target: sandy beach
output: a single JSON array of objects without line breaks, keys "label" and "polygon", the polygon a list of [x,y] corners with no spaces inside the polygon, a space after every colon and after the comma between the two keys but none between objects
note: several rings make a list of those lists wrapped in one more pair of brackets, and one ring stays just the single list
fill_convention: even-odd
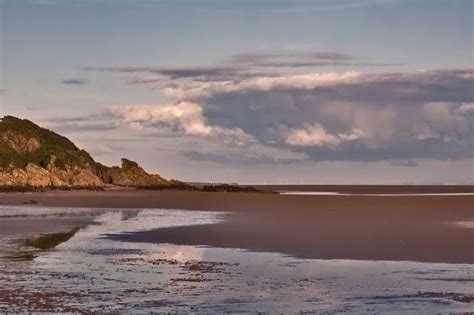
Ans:
[{"label": "sandy beach", "polygon": [[277,252],[301,258],[376,260],[411,261],[455,263],[474,263],[474,230],[471,225],[474,220],[474,195],[406,196],[367,196],[363,195],[323,196],[233,193],[119,190],[115,191],[60,191],[29,193],[0,193],[0,205],[22,205],[32,200],[36,201],[42,206],[61,207],[116,208],[158,208],[229,212],[225,221],[215,224],[174,227],[110,236],[119,240],[133,242],[168,243],[182,245],[202,245],[223,248],[238,248],[254,251]]}]

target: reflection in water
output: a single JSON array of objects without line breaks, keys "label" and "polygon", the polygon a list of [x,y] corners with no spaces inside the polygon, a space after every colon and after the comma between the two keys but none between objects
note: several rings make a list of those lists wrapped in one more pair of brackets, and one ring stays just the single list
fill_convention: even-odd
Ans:
[{"label": "reflection in water", "polygon": [[[35,252],[31,259],[14,260],[5,255],[0,260],[0,298],[0,311],[12,310],[21,311],[35,310],[56,311],[138,311],[142,310],[223,312],[284,311],[331,311],[372,312],[391,311],[432,312],[467,311],[472,309],[472,285],[474,270],[473,265],[463,265],[402,262],[297,259],[273,253],[258,253],[241,250],[143,243],[130,243],[108,240],[107,235],[149,230],[163,227],[214,223],[224,219],[225,213],[154,209],[142,210],[72,209],[34,208],[0,208],[0,217],[7,218],[14,224],[26,224],[33,219],[54,217],[63,219],[54,222],[60,225],[71,226],[70,218],[91,217],[91,224],[77,232],[72,238],[51,251]],[[5,236],[0,239],[1,253],[17,251],[24,255],[26,249],[18,246],[14,237]]]}]

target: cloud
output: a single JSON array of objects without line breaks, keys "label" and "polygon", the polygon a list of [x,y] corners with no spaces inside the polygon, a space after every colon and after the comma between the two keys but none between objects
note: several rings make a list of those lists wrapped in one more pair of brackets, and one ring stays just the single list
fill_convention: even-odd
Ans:
[{"label": "cloud", "polygon": [[299,152],[294,152],[285,148],[277,148],[273,146],[257,143],[253,143],[244,147],[232,147],[220,148],[218,143],[213,143],[211,146],[207,145],[202,149],[202,145],[192,146],[189,148],[180,151],[180,154],[190,160],[210,162],[220,164],[246,164],[250,163],[257,164],[276,164],[289,164],[308,160],[308,156],[306,154]]},{"label": "cloud", "polygon": [[245,79],[238,81],[189,81],[169,84],[163,87],[163,93],[170,98],[178,100],[189,99],[198,101],[203,99],[207,99],[227,94],[240,94],[256,92],[270,92],[276,90],[307,90],[332,86],[338,83],[340,84],[348,82],[360,76],[360,75],[354,72],[345,72],[343,73],[316,73],[293,75],[263,76]]},{"label": "cloud", "polygon": [[233,55],[225,62],[231,65],[256,68],[255,67],[315,67],[333,65],[350,65],[353,59],[353,57],[346,54],[335,52],[317,52],[311,53],[290,52],[286,53],[242,53]]},{"label": "cloud", "polygon": [[[185,66],[163,67],[154,67],[150,66],[142,67],[93,67],[92,66],[82,67],[80,69],[88,71],[114,72],[133,73],[149,73],[156,74],[174,79],[187,78],[210,77],[217,77],[234,75],[237,73],[238,69],[232,67],[208,65],[209,66]],[[141,82],[133,82],[137,84]]]},{"label": "cloud", "polygon": [[60,116],[50,117],[43,120],[46,123],[73,123],[88,122],[96,120],[100,120],[104,118],[102,114],[89,114],[87,115],[66,116]]},{"label": "cloud", "polygon": [[50,128],[59,133],[67,134],[81,132],[92,132],[97,131],[102,132],[109,131],[117,129],[117,124],[113,122],[88,122],[86,123],[75,123],[61,124],[51,125]]},{"label": "cloud", "polygon": [[196,82],[177,84],[170,88],[164,88],[163,92],[170,98],[193,100],[203,106],[203,113],[211,124],[225,126],[237,126],[263,143],[273,141],[279,148],[289,144],[294,150],[303,151],[316,160],[370,160],[424,158],[432,157],[438,159],[472,157],[472,145],[473,123],[469,116],[472,100],[473,71],[469,69],[440,70],[366,74],[353,72],[337,73],[316,73],[255,78],[236,82]]},{"label": "cloud", "polygon": [[399,102],[412,101],[446,101],[469,102],[473,99],[472,86],[474,71],[470,69],[454,69],[452,70],[441,70],[383,73],[374,73],[366,74],[354,72],[330,73],[286,74],[275,76],[264,76],[236,81],[215,82],[209,81],[174,82],[163,89],[167,96],[175,98],[195,99],[215,97],[221,94],[281,91],[286,93],[297,92],[304,92],[321,96],[336,96],[340,99],[355,100],[381,101],[385,102],[395,100]]},{"label": "cloud", "polygon": [[261,154],[256,155],[254,154],[249,154],[239,155],[229,154],[224,152],[218,153],[205,152],[193,151],[187,151],[185,150],[180,152],[180,154],[190,160],[196,161],[209,162],[220,164],[243,164],[247,163],[258,164],[276,163],[283,164],[288,164],[296,162],[303,160],[302,159],[284,158],[275,158],[277,157]]},{"label": "cloud", "polygon": [[[182,134],[212,139],[230,145],[245,145],[251,142],[256,142],[303,153],[316,160],[368,161],[423,158],[450,159],[472,157],[472,143],[473,125],[469,115],[473,102],[472,87],[474,74],[472,69],[446,69],[440,70],[380,73],[363,73],[353,72],[329,73],[285,74],[274,76],[260,76],[231,81],[169,80],[163,83],[161,91],[176,104],[154,108],[158,112],[144,121],[165,125]],[[163,113],[172,112],[183,107],[184,114],[162,117]],[[141,122],[136,118],[131,125]],[[139,108],[134,108],[133,112],[140,113]]]},{"label": "cloud", "polygon": [[163,83],[164,79],[178,80],[183,79],[189,79],[202,82],[215,81],[239,81],[243,79],[265,76],[272,77],[281,74],[281,70],[295,68],[322,67],[329,66],[380,67],[401,65],[396,63],[379,63],[363,62],[349,55],[338,52],[307,52],[289,51],[291,52],[273,53],[244,53],[234,54],[229,58],[215,64],[203,65],[152,66],[88,66],[80,67],[81,70],[90,71],[128,73],[140,76],[129,80],[129,84]]},{"label": "cloud", "polygon": [[[409,161],[428,158],[441,160],[472,158],[473,123],[472,118],[474,99],[474,68],[435,69],[414,71],[364,72],[348,71],[336,72],[312,71],[308,64],[326,63],[335,65],[339,63],[356,64],[360,61],[352,56],[337,52],[290,52],[276,53],[236,54],[216,65],[168,67],[113,67],[91,68],[86,70],[113,71],[130,73],[129,83],[149,83],[170,100],[167,105],[135,105],[109,108],[109,113],[133,128],[153,129],[157,133],[167,130],[178,136],[194,137],[225,145],[227,149],[232,146],[247,147],[258,144],[254,152],[260,152],[260,158],[252,158],[250,154],[236,153],[252,162],[272,156],[261,152],[269,147],[290,152],[318,161]],[[215,156],[196,150],[183,150],[185,156],[191,159],[226,160],[240,160],[223,154]],[[306,72],[296,73],[290,69],[304,64]]]},{"label": "cloud", "polygon": [[160,105],[162,106],[149,105],[113,106],[109,107],[110,114],[116,117],[121,118],[124,123],[135,129],[142,129],[146,127],[166,127],[179,133],[190,136],[202,137],[209,139],[219,139],[225,144],[229,145],[244,146],[254,141],[252,136],[248,135],[239,128],[224,128],[217,126],[210,126],[202,113],[202,109],[199,105],[189,102],[180,102],[172,105]]},{"label": "cloud", "polygon": [[87,84],[88,83],[87,80],[83,79],[75,78],[69,78],[67,79],[63,79],[60,81],[62,84],[69,85],[83,86]]},{"label": "cloud", "polygon": [[344,133],[332,134],[327,132],[321,124],[317,123],[312,125],[308,125],[304,128],[300,129],[291,129],[288,135],[285,140],[285,143],[296,146],[320,146],[337,147],[342,143],[348,141],[353,141],[362,138],[364,135],[363,131],[357,129],[353,129],[348,133]]},{"label": "cloud", "polygon": [[124,122],[136,128],[143,128],[145,124],[161,124],[166,125],[176,130],[186,134],[199,136],[203,135],[207,135],[211,133],[211,128],[206,124],[202,115],[202,109],[194,103],[182,102],[175,105],[154,106],[146,105],[135,105],[122,107],[118,106],[113,106],[109,107],[110,113],[115,116],[122,118]]},{"label": "cloud", "polygon": [[118,128],[118,124],[115,119],[112,119],[101,113],[99,114],[92,114],[80,116],[60,116],[46,118],[39,121],[41,125],[51,129],[59,133],[64,133],[66,134],[82,132],[103,132],[115,130]]}]

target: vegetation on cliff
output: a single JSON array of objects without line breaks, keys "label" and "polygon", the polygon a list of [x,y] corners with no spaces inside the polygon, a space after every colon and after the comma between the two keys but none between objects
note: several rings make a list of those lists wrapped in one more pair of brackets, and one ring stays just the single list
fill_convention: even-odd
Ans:
[{"label": "vegetation on cliff", "polygon": [[134,187],[151,186],[166,186],[172,183],[158,175],[149,174],[134,161],[123,159],[121,167],[107,167],[97,162],[84,150],[79,149],[75,144],[68,139],[50,130],[41,127],[28,120],[18,118],[11,116],[5,116],[0,121],[0,186],[7,187],[26,187],[30,188],[49,187],[97,188],[109,184]]},{"label": "vegetation on cliff", "polygon": [[93,166],[99,166],[87,152],[76,147],[70,140],[47,129],[42,128],[30,121],[21,119],[11,116],[6,116],[0,120],[0,168],[25,168],[29,162],[45,168],[54,156],[56,166],[63,169],[67,166],[82,166],[87,163]]}]

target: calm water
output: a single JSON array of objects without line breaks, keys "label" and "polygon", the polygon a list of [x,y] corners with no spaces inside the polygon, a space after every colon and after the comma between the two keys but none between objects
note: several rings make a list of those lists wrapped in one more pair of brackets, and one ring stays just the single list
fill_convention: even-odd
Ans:
[{"label": "calm water", "polygon": [[[223,213],[176,210],[149,209],[145,210],[75,209],[31,207],[1,207],[0,212],[0,226],[4,228],[0,235],[0,311],[112,311],[227,312],[252,312],[259,311],[276,312],[314,311],[331,313],[344,312],[430,313],[474,311],[474,304],[465,302],[474,292],[474,265],[458,264],[439,264],[407,262],[297,259],[273,253],[258,253],[235,249],[224,249],[164,244],[127,243],[108,239],[106,235],[140,231],[172,226],[198,224],[210,224],[226,219]],[[53,250],[40,252],[21,246],[17,240],[28,236],[34,230],[43,232],[48,228],[52,231],[66,230],[74,226],[84,226],[79,232]],[[31,226],[28,230],[20,227]]]}]

